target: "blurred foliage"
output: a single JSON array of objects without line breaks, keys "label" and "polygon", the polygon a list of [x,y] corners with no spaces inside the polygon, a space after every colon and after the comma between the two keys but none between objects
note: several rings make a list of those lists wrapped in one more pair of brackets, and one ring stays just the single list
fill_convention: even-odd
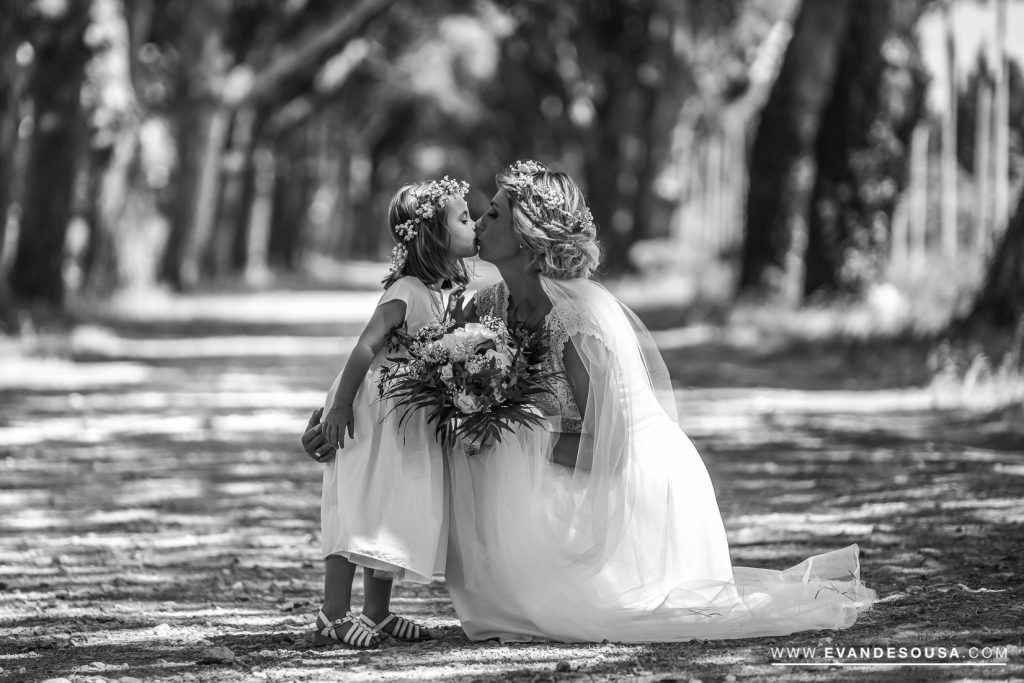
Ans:
[{"label": "blurred foliage", "polygon": [[890,3],[885,1],[859,4],[851,19],[851,26],[842,50],[833,98],[823,115],[823,127],[816,146],[817,170],[816,185],[811,201],[807,272],[803,290],[806,295],[863,292],[884,273],[888,252],[890,223],[900,194],[909,181],[907,153],[914,126],[921,119],[928,76],[916,47],[913,31],[925,3],[919,2]]},{"label": "blurred foliage", "polygon": [[[380,259],[391,248],[383,220],[388,197],[404,181],[448,173],[471,180],[475,209],[485,206],[497,170],[516,158],[535,158],[566,169],[585,185],[607,254],[602,278],[634,271],[645,254],[654,254],[663,272],[711,262],[736,272],[742,251],[777,269],[780,252],[796,264],[795,298],[864,294],[886,277],[895,208],[907,190],[910,133],[934,118],[922,101],[936,66],[923,63],[916,31],[920,15],[939,6],[933,2],[823,3],[824,13],[850,13],[834,36],[811,35],[808,44],[838,56],[812,112],[782,108],[789,121],[808,121],[819,131],[797,155],[814,170],[796,196],[769,189],[782,202],[743,210],[749,185],[801,177],[795,171],[748,164],[748,153],[786,138],[764,122],[765,103],[787,83],[777,77],[795,45],[796,16],[812,2],[757,0],[444,0],[421,4],[405,0],[208,0],[11,0],[0,14],[0,205],[0,270],[18,302],[62,304],[64,282],[77,296],[106,297],[120,290],[165,284],[180,290],[234,281],[262,284],[279,272],[309,270],[314,263]],[[55,73],[39,55],[47,36],[73,8],[90,12],[75,39],[88,50]],[[59,187],[30,171],[39,136],[59,129],[69,142],[58,166],[71,170]],[[960,95],[958,150],[963,173],[973,172],[977,69]],[[1009,83],[1013,179],[1024,136],[1024,85],[1016,68]],[[41,106],[44,92],[80,101],[76,119],[47,117]],[[807,235],[791,241],[793,225],[805,225]],[[754,240],[758,220],[773,228]],[[0,310],[13,306],[0,287]],[[767,294],[764,277],[750,279]],[[45,255],[27,249],[45,243]]]}]

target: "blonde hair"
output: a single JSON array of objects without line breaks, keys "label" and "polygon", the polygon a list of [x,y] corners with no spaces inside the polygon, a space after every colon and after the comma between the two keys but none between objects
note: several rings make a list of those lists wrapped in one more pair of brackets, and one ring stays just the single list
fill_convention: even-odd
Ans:
[{"label": "blonde hair", "polygon": [[[381,281],[386,289],[403,277],[412,276],[429,285],[441,279],[443,288],[447,289],[457,285],[464,286],[469,282],[468,272],[463,259],[451,260],[450,255],[450,237],[446,223],[447,206],[438,207],[427,217],[416,214],[423,204],[416,194],[436,184],[429,181],[406,184],[396,192],[389,203],[388,216],[388,226],[395,242],[406,250],[406,258],[400,268],[391,272]],[[412,239],[406,241],[405,236],[398,231],[397,227],[418,219],[418,226]]]},{"label": "blonde hair", "polygon": [[549,170],[533,162],[517,162],[496,175],[496,184],[508,196],[512,219],[512,225],[530,256],[530,265],[537,268],[542,275],[555,279],[588,278],[598,267],[601,257],[601,249],[597,239],[597,230],[589,211],[582,190],[568,174]]}]

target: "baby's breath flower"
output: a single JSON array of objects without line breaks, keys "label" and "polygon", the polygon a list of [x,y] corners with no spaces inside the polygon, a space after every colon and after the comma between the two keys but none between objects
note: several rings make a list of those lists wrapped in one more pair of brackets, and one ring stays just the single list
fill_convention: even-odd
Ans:
[{"label": "baby's breath flower", "polygon": [[489,315],[484,315],[480,319],[481,324],[495,332],[502,334],[507,332],[507,328],[504,322],[495,316]]},{"label": "baby's breath flower", "polygon": [[417,235],[416,223],[410,220],[395,226],[394,231],[402,240],[404,242],[410,241]]},{"label": "baby's breath flower", "polygon": [[393,273],[399,273],[404,266],[408,256],[408,250],[402,245],[396,245],[392,250],[389,260],[389,271]]}]

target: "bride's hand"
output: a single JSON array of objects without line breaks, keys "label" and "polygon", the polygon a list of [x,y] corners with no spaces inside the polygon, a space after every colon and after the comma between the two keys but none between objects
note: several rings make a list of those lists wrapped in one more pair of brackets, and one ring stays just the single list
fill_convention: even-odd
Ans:
[{"label": "bride's hand", "polygon": [[478,440],[464,437],[461,442],[464,453],[468,456],[474,456],[479,454],[490,446],[490,440],[486,437],[481,440]]},{"label": "bride's hand", "polygon": [[303,449],[310,457],[318,462],[325,463],[333,459],[336,454],[336,450],[327,440],[323,434],[320,420],[324,409],[320,408],[313,412],[305,431],[300,439]]}]

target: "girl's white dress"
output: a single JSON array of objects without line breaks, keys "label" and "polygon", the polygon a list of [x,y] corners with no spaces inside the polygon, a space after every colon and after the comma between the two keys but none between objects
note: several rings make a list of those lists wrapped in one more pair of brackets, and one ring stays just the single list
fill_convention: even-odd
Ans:
[{"label": "girl's white dress", "polygon": [[[445,522],[446,480],[442,450],[421,410],[413,413],[398,427],[402,410],[392,411],[393,401],[379,401],[377,383],[382,362],[388,354],[385,348],[375,358],[353,401],[355,438],[345,437],[345,446],[327,466],[323,478],[321,518],[323,556],[340,555],[373,571],[379,578],[400,578],[425,583],[444,571],[447,537]],[[411,334],[433,320],[444,310],[442,293],[431,289],[415,277],[404,277],[383,293],[378,305],[398,299],[406,303],[405,325]],[[331,406],[341,378],[340,372],[328,392],[326,407]]]},{"label": "girl's white dress", "polygon": [[[785,571],[732,566],[725,531],[710,478],[699,454],[676,422],[674,400],[667,370],[648,332],[636,317],[601,286],[588,280],[542,281],[554,307],[545,322],[550,338],[549,369],[562,369],[565,344],[573,344],[590,376],[588,405],[580,411],[566,382],[555,387],[554,400],[544,411],[554,416],[552,431],[581,434],[576,467],[554,464],[549,457],[556,435],[545,429],[520,429],[471,457],[456,447],[450,458],[451,510],[447,584],[463,627],[471,639],[586,641],[671,641],[781,635],[803,630],[847,627],[877,598],[860,580],[856,545],[813,557]],[[507,289],[501,283],[478,294],[475,309],[481,314],[507,316]]]}]

